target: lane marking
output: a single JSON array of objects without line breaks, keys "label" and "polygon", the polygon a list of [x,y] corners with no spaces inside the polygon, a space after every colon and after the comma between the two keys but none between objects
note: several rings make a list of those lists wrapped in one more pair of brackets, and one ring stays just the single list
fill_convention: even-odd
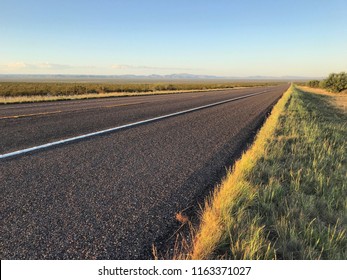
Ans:
[{"label": "lane marking", "polygon": [[50,112],[46,112],[36,113],[21,115],[4,116],[0,117],[0,120],[7,119],[14,119],[28,117],[36,116],[47,115],[60,113],[63,111],[54,111]]},{"label": "lane marking", "polygon": [[102,106],[86,108],[70,110],[62,110],[47,112],[40,112],[36,113],[19,115],[6,116],[2,116],[1,115],[0,120],[7,119],[13,119],[29,117],[38,116],[55,114],[62,113],[68,113],[72,112],[85,111],[95,109],[109,108],[127,106],[139,104],[147,103],[149,102],[137,102],[135,103],[129,103],[112,105]]},{"label": "lane marking", "polygon": [[246,98],[265,93],[271,91],[269,90],[263,91],[238,97],[217,102],[197,107],[177,112],[165,115],[144,120],[128,124],[123,125],[116,127],[98,131],[90,133],[56,141],[41,145],[12,152],[0,155],[0,159],[10,158],[11,157],[26,154],[31,152],[40,150],[59,145],[73,142],[75,141],[84,139],[99,135],[105,134],[111,132],[117,131],[123,129],[132,127],[143,124],[149,123],[155,121],[164,119],[184,114],[211,107]]}]

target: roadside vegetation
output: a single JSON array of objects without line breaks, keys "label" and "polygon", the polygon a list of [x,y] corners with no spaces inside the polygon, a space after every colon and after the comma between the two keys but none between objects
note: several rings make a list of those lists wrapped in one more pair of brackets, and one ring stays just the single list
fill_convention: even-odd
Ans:
[{"label": "roadside vegetation", "polygon": [[224,89],[243,87],[250,87],[276,85],[280,82],[210,82],[182,82],[160,83],[87,83],[62,82],[0,82],[0,103],[11,103],[30,102],[47,101],[64,100],[109,97],[116,96],[125,96],[157,94],[186,92],[187,91],[194,91]]},{"label": "roadside vegetation", "polygon": [[274,107],[271,114],[258,134],[254,143],[235,165],[204,205],[199,226],[194,233],[193,243],[184,245],[188,253],[176,252],[176,258],[202,259],[347,259],[346,221],[347,165],[347,114],[332,105],[330,96],[308,92],[292,86]]},{"label": "roadside vegetation", "polygon": [[[73,100],[94,99],[103,98],[118,97],[141,96],[153,95],[170,94],[176,94],[186,92],[198,92],[203,90],[186,90],[184,91],[174,90],[170,91],[169,90],[165,91],[143,92],[121,92],[99,93],[93,93],[73,95],[57,95],[49,96],[51,95],[45,96],[38,95],[26,96],[20,96],[0,97],[0,104],[28,103],[41,102],[61,101],[68,100]],[[209,89],[203,91],[217,91],[223,89]]]},{"label": "roadside vegetation", "polygon": [[344,91],[347,93],[347,74],[346,72],[343,72],[339,73],[332,73],[325,79],[320,81],[318,80],[314,80],[308,81],[306,85],[313,88],[318,88],[325,89],[331,92],[335,92],[336,93]]}]

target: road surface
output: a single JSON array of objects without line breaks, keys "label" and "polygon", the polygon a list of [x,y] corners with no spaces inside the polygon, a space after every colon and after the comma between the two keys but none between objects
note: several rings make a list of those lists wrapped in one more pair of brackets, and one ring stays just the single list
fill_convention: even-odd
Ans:
[{"label": "road surface", "polygon": [[[56,141],[137,122],[227,100],[231,101],[197,110],[54,146],[0,159],[1,205],[1,259],[148,259],[152,257],[151,252],[152,244],[162,249],[179,226],[174,214],[185,209],[194,208],[220,179],[225,172],[225,166],[230,166],[254,134],[267,113],[289,85],[282,86],[155,96],[117,98],[31,104],[6,105],[0,106],[0,154],[6,154]],[[230,100],[243,96],[249,96],[242,99]]]}]

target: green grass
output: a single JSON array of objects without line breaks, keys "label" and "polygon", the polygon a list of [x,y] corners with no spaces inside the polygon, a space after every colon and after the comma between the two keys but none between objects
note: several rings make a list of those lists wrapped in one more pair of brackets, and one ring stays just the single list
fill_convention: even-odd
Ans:
[{"label": "green grass", "polygon": [[307,93],[292,86],[274,108],[271,115],[257,136],[255,142],[236,164],[206,203],[201,218],[201,222],[187,258],[195,259],[347,259],[346,225],[347,187],[347,115],[334,107],[329,100],[329,96]]},{"label": "green grass", "polygon": [[177,81],[159,83],[155,82],[148,83],[124,82],[119,81],[114,83],[95,83],[91,82],[87,83],[75,82],[0,82],[0,103],[16,103],[27,102],[50,101],[62,100],[81,99],[120,96],[147,95],[152,94],[175,93],[186,91],[225,89],[241,87],[245,87],[266,86],[280,84],[275,82],[232,82],[222,81],[218,82],[214,81],[194,82],[175,82]]}]

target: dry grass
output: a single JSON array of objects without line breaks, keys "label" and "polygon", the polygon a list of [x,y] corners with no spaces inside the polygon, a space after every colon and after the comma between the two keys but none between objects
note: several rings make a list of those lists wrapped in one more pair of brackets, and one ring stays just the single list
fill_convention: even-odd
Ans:
[{"label": "dry grass", "polygon": [[189,220],[187,216],[181,212],[177,212],[179,213],[176,213],[176,220],[180,222],[180,223],[184,225],[185,224],[189,222]]},{"label": "dry grass", "polygon": [[309,92],[323,95],[331,97],[330,99],[331,103],[340,109],[346,112],[347,110],[347,90],[344,91],[339,93],[333,93],[323,89],[317,88],[313,88],[305,86],[302,86],[298,88],[302,89],[301,90]]},{"label": "dry grass", "polygon": [[[170,94],[175,94],[191,92],[219,91],[223,90],[227,90],[228,88],[218,89],[194,90],[176,90],[168,91],[170,90],[165,91],[143,92],[137,92],[129,93],[121,92],[103,93],[87,94],[69,95],[47,96],[36,95],[30,96],[10,96],[8,97],[0,96],[0,104],[28,103],[57,101],[70,100],[94,99],[101,98],[120,97],[139,96],[157,95]],[[232,89],[237,89],[236,87]]]},{"label": "dry grass", "polygon": [[325,95],[334,96],[339,95],[343,95],[340,93],[335,93],[328,91],[324,89],[318,88],[313,88],[306,86],[299,86],[298,88],[304,91],[307,91],[313,93]]},{"label": "dry grass", "polygon": [[347,112],[347,96],[340,96],[338,97],[334,97],[334,102],[337,107],[345,112]]},{"label": "dry grass", "polygon": [[346,157],[347,115],[331,106],[325,96],[308,93],[291,87],[274,107],[270,116],[258,134],[253,145],[236,164],[210,198],[206,201],[199,228],[195,234],[188,257],[194,259],[345,259],[347,255],[346,225],[347,161]]},{"label": "dry grass", "polygon": [[177,260],[182,260],[189,259],[189,253],[192,249],[192,239],[196,234],[195,228],[192,223],[189,219],[187,215],[184,214],[185,209],[175,214],[175,218],[180,224],[177,230],[169,237],[167,241],[171,240],[171,239],[175,238],[174,244],[172,250],[170,247],[164,254],[158,252],[157,248],[153,243],[152,248],[152,254],[154,259],[157,260],[161,259],[162,260],[172,259]]}]

